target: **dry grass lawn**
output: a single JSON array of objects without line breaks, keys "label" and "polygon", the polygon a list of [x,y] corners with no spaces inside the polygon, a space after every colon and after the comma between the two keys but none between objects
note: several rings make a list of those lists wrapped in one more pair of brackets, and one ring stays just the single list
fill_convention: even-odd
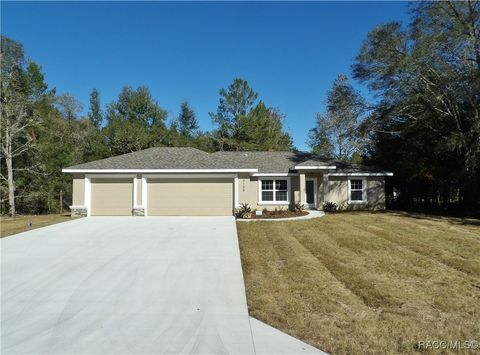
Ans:
[{"label": "dry grass lawn", "polygon": [[[64,222],[71,220],[71,217],[67,215],[53,214],[48,215],[40,215],[18,216],[14,218],[0,218],[0,237],[4,237],[8,236],[29,230],[57,223]],[[33,226],[29,227],[30,222]]]},{"label": "dry grass lawn", "polygon": [[480,340],[480,221],[430,217],[389,212],[371,213],[360,212],[331,214],[319,219],[305,221],[237,223],[250,315],[332,354],[379,354],[412,353],[418,350],[417,343],[422,340]]}]

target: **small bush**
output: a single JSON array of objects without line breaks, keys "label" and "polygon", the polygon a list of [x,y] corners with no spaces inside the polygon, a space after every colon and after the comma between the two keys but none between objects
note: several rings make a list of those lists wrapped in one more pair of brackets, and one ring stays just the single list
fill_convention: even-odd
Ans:
[{"label": "small bush", "polygon": [[292,205],[291,206],[291,211],[294,212],[301,212],[305,210],[305,205],[299,202],[296,203]]},{"label": "small bush", "polygon": [[336,203],[332,202],[326,202],[324,203],[323,204],[323,211],[326,212],[333,212],[337,211],[338,207]]},{"label": "small bush", "polygon": [[236,213],[236,217],[239,218],[249,217],[250,218],[252,214],[252,210],[250,205],[246,203],[241,203]]}]

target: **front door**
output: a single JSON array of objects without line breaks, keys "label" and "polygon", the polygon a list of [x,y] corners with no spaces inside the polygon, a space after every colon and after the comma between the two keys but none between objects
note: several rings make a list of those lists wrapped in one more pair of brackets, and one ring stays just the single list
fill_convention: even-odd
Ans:
[{"label": "front door", "polygon": [[310,179],[306,180],[306,202],[309,207],[316,207],[315,198],[315,180],[313,179]]}]

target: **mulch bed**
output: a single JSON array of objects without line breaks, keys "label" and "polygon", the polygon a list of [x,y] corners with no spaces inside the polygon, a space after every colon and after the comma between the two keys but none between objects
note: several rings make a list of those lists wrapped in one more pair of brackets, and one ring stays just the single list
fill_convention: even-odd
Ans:
[{"label": "mulch bed", "polygon": [[251,218],[249,219],[273,219],[288,218],[295,217],[304,216],[309,214],[308,211],[292,211],[289,210],[285,211],[264,211],[262,215],[258,216],[253,213]]}]

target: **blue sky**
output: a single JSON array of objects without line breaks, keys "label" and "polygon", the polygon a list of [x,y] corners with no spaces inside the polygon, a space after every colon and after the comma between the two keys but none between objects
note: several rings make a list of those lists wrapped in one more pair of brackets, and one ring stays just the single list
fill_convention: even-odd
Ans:
[{"label": "blue sky", "polygon": [[2,33],[22,43],[28,57],[42,65],[49,87],[56,87],[58,93],[70,92],[88,108],[88,95],[94,86],[100,91],[103,105],[115,99],[123,86],[147,86],[161,106],[168,110],[170,118],[177,116],[181,100],[188,99],[196,112],[202,129],[207,130],[213,128],[208,112],[216,111],[219,89],[227,86],[236,76],[246,79],[267,105],[279,108],[286,116],[285,128],[292,135],[297,148],[305,150],[309,130],[315,124],[315,112],[322,111],[326,92],[338,73],[350,74],[350,66],[368,32],[377,25],[393,20],[408,21],[407,4],[403,2],[261,2],[172,2],[2,2]]}]

